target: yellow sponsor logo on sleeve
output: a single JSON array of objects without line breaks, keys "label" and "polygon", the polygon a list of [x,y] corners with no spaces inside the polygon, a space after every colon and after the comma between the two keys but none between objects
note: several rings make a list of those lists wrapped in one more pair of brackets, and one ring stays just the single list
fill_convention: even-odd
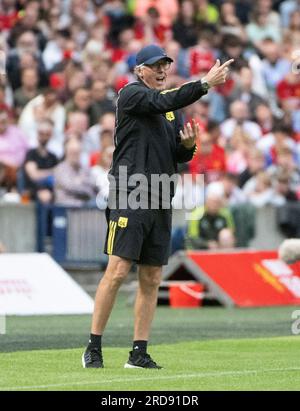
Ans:
[{"label": "yellow sponsor logo on sleeve", "polygon": [[168,112],[164,115],[166,115],[167,120],[172,121],[175,119],[175,116],[173,111],[169,112]]},{"label": "yellow sponsor logo on sleeve", "polygon": [[127,227],[128,219],[127,217],[119,217],[118,224],[119,227],[123,228]]}]

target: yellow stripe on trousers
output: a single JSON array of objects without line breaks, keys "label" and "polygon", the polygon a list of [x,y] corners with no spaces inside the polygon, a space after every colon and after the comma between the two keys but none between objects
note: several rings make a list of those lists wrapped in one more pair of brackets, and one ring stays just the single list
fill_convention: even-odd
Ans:
[{"label": "yellow stripe on trousers", "polygon": [[115,235],[117,224],[116,222],[112,221],[110,221],[109,226],[110,224],[109,231],[108,241],[107,252],[108,254],[112,254],[113,248],[113,246]]},{"label": "yellow stripe on trousers", "polygon": [[113,231],[111,245],[111,255],[113,251],[113,250],[115,235],[117,226],[117,222],[113,222]]},{"label": "yellow stripe on trousers", "polygon": [[107,254],[109,251],[109,245],[111,233],[111,223],[109,220],[109,229],[107,241]]},{"label": "yellow stripe on trousers", "polygon": [[112,232],[112,227],[113,221],[110,221],[109,224],[109,232],[107,246],[107,253],[110,254],[110,247]]}]

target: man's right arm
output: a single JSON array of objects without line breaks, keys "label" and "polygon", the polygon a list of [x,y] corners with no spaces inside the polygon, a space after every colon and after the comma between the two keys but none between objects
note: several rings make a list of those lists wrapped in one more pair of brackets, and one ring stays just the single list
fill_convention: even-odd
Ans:
[{"label": "man's right arm", "polygon": [[28,176],[31,180],[36,182],[43,179],[53,175],[53,168],[47,169],[39,169],[37,163],[33,161],[27,161],[25,164],[25,170]]}]

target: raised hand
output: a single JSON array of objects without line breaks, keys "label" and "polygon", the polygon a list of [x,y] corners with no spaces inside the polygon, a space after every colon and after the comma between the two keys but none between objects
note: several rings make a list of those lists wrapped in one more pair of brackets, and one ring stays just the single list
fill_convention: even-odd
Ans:
[{"label": "raised hand", "polygon": [[226,81],[227,76],[229,72],[229,66],[234,62],[234,58],[227,61],[222,65],[221,64],[219,58],[214,65],[203,79],[203,80],[207,82],[210,87],[212,87],[225,83]]},{"label": "raised hand", "polygon": [[180,130],[181,143],[183,144],[185,148],[190,149],[196,144],[196,139],[199,137],[200,133],[200,128],[198,123],[196,123],[195,119],[192,119],[192,126],[190,122],[186,125],[185,125],[183,130]]}]

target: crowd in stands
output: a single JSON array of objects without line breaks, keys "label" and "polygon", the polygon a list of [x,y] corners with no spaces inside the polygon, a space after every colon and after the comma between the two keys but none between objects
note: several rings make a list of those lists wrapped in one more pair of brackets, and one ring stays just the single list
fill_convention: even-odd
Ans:
[{"label": "crowd in stands", "polygon": [[5,201],[7,193],[18,192],[21,199],[29,194],[32,200],[45,204],[61,204],[77,206],[106,203],[108,191],[108,173],[114,147],[115,108],[119,90],[134,79],[135,55],[140,48],[152,42],[161,45],[174,60],[168,75],[168,88],[177,87],[187,81],[202,78],[218,58],[223,62],[231,57],[235,60],[227,82],[184,110],[184,118],[187,123],[194,117],[199,124],[201,131],[197,144],[198,150],[192,161],[183,168],[182,173],[203,174],[206,194],[205,204],[197,223],[188,227],[187,247],[212,248],[235,245],[234,224],[228,207],[248,203],[258,208],[269,204],[277,206],[300,199],[300,0],[274,1],[266,0],[42,0],[0,0],[0,57],[6,56],[6,73],[0,70],[0,197]]}]

